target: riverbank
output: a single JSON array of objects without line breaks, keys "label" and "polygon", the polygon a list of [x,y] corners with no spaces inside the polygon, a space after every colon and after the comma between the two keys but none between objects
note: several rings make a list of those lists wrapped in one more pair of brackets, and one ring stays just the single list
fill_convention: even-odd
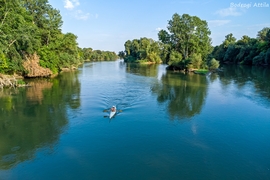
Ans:
[{"label": "riverbank", "polygon": [[0,74],[0,88],[7,87],[17,87],[25,85],[25,83],[22,79],[24,78],[22,76],[14,75],[8,75]]}]

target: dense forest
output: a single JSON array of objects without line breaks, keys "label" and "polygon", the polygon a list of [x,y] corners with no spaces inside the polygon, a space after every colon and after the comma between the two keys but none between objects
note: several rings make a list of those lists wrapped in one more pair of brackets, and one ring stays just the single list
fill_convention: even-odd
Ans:
[{"label": "dense forest", "polygon": [[228,34],[225,38],[225,39],[221,45],[215,47],[213,51],[210,55],[212,57],[220,61],[220,63],[240,64],[249,65],[260,65],[269,66],[270,64],[270,28],[266,27],[259,31],[256,38],[251,38],[245,35],[239,40],[235,40],[237,39],[232,35],[234,34]]},{"label": "dense forest", "polygon": [[167,69],[180,70],[207,69],[217,69],[220,64],[228,63],[252,65],[270,65],[270,28],[264,28],[258,32],[257,38],[251,38],[245,35],[238,41],[234,38],[232,34],[225,36],[225,39],[221,45],[214,47],[211,44],[210,31],[207,22],[195,16],[191,16],[185,13],[181,16],[176,13],[172,17],[172,19],[168,21],[168,31],[164,30],[160,30],[158,33],[158,37],[159,41],[155,41],[151,39],[144,38],[125,41],[125,51],[119,52],[119,57],[124,59],[127,62],[145,62],[158,63],[162,62],[169,65]]},{"label": "dense forest", "polygon": [[71,33],[62,33],[61,28],[63,22],[59,11],[53,8],[48,2],[48,0],[0,0],[0,73],[7,74],[16,74],[33,77],[38,76],[46,76],[60,72],[64,68],[75,68],[86,59],[91,60],[115,60],[117,55],[113,52],[89,51],[90,48],[82,49],[78,47],[77,41],[77,36]]}]

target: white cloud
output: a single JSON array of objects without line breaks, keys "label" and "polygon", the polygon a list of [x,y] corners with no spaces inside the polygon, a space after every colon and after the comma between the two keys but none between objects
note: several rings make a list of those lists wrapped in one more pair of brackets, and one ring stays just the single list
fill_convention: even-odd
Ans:
[{"label": "white cloud", "polygon": [[241,12],[237,11],[237,8],[231,7],[223,9],[216,11],[216,13],[214,13],[224,17],[229,16],[240,16],[241,14]]},{"label": "white cloud", "polygon": [[80,4],[79,0],[64,0],[64,8],[68,9],[69,10],[73,12],[69,13],[74,17],[79,20],[85,20],[89,19],[90,16],[93,16],[94,18],[98,18],[98,14],[92,15],[89,13],[84,13],[82,10],[78,9],[77,11],[76,7],[80,5]]},{"label": "white cloud", "polygon": [[76,10],[78,11],[75,11],[75,18],[81,20],[87,20],[89,18],[90,14],[91,13],[84,13],[84,12],[80,10]]},{"label": "white cloud", "polygon": [[79,0],[64,0],[64,5],[65,3],[64,8],[65,8],[69,10],[71,10],[75,8],[75,7],[80,5],[80,4]]},{"label": "white cloud", "polygon": [[159,27],[155,29],[157,30],[155,31],[159,31],[163,29]]},{"label": "white cloud", "polygon": [[208,20],[209,26],[213,27],[222,26],[226,24],[230,23],[230,20],[210,20],[209,22]]}]

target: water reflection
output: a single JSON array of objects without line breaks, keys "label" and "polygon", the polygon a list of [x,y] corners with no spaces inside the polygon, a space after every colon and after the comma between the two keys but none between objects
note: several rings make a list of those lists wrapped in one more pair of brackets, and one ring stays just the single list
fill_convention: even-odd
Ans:
[{"label": "water reflection", "polygon": [[161,83],[156,84],[152,88],[152,92],[157,95],[157,102],[162,103],[168,102],[167,109],[171,119],[177,118],[180,119],[186,118],[190,118],[200,113],[202,108],[204,104],[207,93],[207,88],[208,84],[207,77],[199,75],[193,74],[186,75],[181,73],[177,73],[167,72],[161,78]]},{"label": "water reflection", "polygon": [[[225,66],[222,68],[222,72],[219,72],[219,77],[224,90],[225,89],[229,88],[232,84],[236,86],[239,92],[247,98],[258,103],[267,107],[269,107],[270,105],[270,85],[269,81],[270,75],[270,70],[269,68],[253,66]],[[258,98],[258,96],[260,96],[263,98]]]},{"label": "water reflection", "polygon": [[69,73],[65,73],[54,79],[40,79],[29,82],[30,87],[14,89],[4,89],[0,91],[0,169],[8,169],[21,162],[34,158],[37,148],[49,147],[51,150],[57,142],[60,135],[68,123],[67,112],[67,107],[76,108],[80,107],[80,83],[78,79],[77,72],[71,72]]},{"label": "water reflection", "polygon": [[129,74],[130,73],[143,76],[152,77],[156,77],[158,74],[158,65],[154,64],[144,64],[130,63],[126,63],[126,70]]}]

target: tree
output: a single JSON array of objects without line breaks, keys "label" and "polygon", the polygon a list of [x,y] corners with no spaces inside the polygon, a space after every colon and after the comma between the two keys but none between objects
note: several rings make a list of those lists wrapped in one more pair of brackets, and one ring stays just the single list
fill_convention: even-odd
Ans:
[{"label": "tree", "polygon": [[225,40],[222,42],[224,43],[222,43],[224,48],[229,48],[227,47],[231,44],[234,44],[236,42],[236,38],[234,37],[232,33],[229,34],[225,36]]},{"label": "tree", "polygon": [[269,37],[270,39],[268,32],[269,34],[270,28],[268,27],[266,27],[264,28],[258,32],[257,37],[258,40],[261,41],[269,41]]},{"label": "tree", "polygon": [[212,58],[208,65],[208,66],[210,70],[214,70],[218,68],[219,66],[219,62],[214,58]]},{"label": "tree", "polygon": [[51,69],[54,73],[58,72],[64,67],[78,66],[80,58],[76,41],[77,37],[71,33],[64,34],[61,32],[62,18],[59,11],[53,8],[48,2],[48,0],[14,0],[10,1],[4,0],[0,0],[0,72],[7,73],[15,73],[23,74],[27,73],[23,66],[23,63],[26,59],[26,57],[34,57],[38,56],[40,60],[39,62],[41,66]]},{"label": "tree", "polygon": [[[174,52],[174,55],[170,56],[174,58],[176,52],[180,53],[184,60],[188,60],[192,54],[200,54],[203,61],[206,61],[207,56],[211,51],[211,38],[209,37],[211,33],[208,27],[207,22],[195,16],[191,16],[187,14],[184,14],[181,16],[176,13],[172,17],[168,24],[168,28],[169,34],[166,30],[161,30],[158,35],[159,35],[159,39],[162,43],[167,44],[171,46],[171,53]],[[177,67],[187,68],[181,65]],[[172,61],[176,62],[175,60]]]},{"label": "tree", "polygon": [[189,65],[188,64],[189,69],[194,69],[192,68],[199,69],[200,69],[202,65],[203,61],[202,62],[201,54],[195,54],[195,53],[191,55]]},{"label": "tree", "polygon": [[125,54],[124,61],[127,62],[137,62],[141,63],[142,62],[161,63],[160,52],[161,46],[160,48],[160,43],[157,42],[150,38],[144,38],[146,37],[138,39],[134,39],[131,41],[129,40],[125,42]]},{"label": "tree", "polygon": [[120,59],[124,59],[125,55],[125,52],[124,51],[120,51],[118,54],[118,55]]}]

